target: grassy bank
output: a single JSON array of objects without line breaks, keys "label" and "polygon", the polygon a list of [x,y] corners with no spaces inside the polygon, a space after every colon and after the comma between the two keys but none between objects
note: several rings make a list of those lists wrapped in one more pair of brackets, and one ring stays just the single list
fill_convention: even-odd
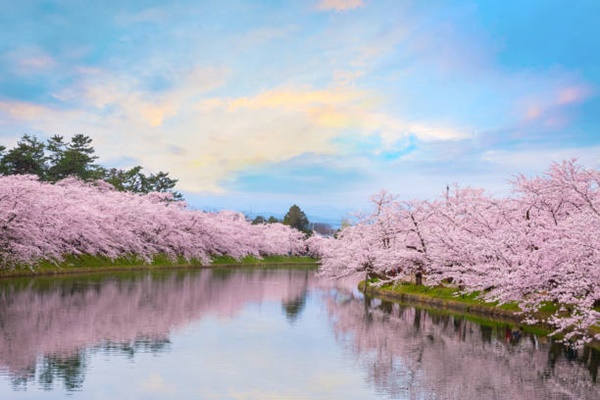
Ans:
[{"label": "grassy bank", "polygon": [[[494,302],[486,302],[478,298],[479,293],[475,292],[467,295],[459,294],[457,288],[447,287],[435,287],[419,286],[407,283],[394,286],[390,285],[376,288],[371,285],[367,286],[366,294],[386,300],[399,301],[440,309],[451,310],[461,314],[498,319],[529,332],[539,335],[546,335],[553,331],[550,327],[544,324],[528,325],[521,323],[522,317],[517,313],[521,310],[516,303],[509,303],[501,305]],[[544,320],[557,311],[558,305],[551,303],[545,303],[535,316],[538,320]],[[592,334],[600,333],[600,324],[591,329]],[[360,291],[365,291],[365,283],[360,282]],[[595,343],[593,347],[600,347],[600,343]]]},{"label": "grassy bank", "polygon": [[199,260],[188,261],[183,258],[173,260],[163,255],[155,256],[150,262],[137,258],[119,258],[113,260],[105,257],[86,255],[75,256],[70,255],[65,257],[64,261],[58,264],[45,261],[32,266],[23,265],[12,268],[0,268],[0,277],[41,276],[80,273],[101,272],[148,269],[204,267],[247,266],[275,266],[309,264],[316,264],[317,260],[309,257],[287,256],[267,256],[261,259],[251,256],[246,257],[240,260],[227,256],[215,256],[210,264],[203,263]]},{"label": "grassy bank", "polygon": [[212,259],[212,265],[216,266],[241,265],[246,265],[261,266],[283,264],[287,265],[290,264],[317,264],[318,260],[313,258],[300,256],[266,256],[261,259],[251,256],[246,257],[239,261],[235,260],[233,257],[227,256],[219,256]]}]

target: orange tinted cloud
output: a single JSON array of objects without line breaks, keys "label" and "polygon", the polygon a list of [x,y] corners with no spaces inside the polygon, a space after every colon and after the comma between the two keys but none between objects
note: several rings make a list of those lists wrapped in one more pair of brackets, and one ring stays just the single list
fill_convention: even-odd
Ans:
[{"label": "orange tinted cloud", "polygon": [[317,105],[331,105],[342,104],[353,101],[359,97],[360,93],[350,90],[307,90],[285,89],[276,89],[267,91],[250,98],[246,97],[235,99],[228,102],[229,109],[234,110],[238,108],[249,108],[253,109],[266,108],[278,108],[295,109],[304,108]]},{"label": "orange tinted cloud", "polygon": [[588,97],[591,91],[590,89],[585,87],[579,86],[574,86],[568,87],[562,89],[559,93],[557,97],[557,104],[564,105],[574,103],[584,100]]},{"label": "orange tinted cloud", "polygon": [[47,107],[31,103],[15,101],[4,101],[0,103],[0,111],[5,113],[16,119],[25,120],[32,120],[38,118],[44,114],[51,112],[52,110]]},{"label": "orange tinted cloud", "polygon": [[322,0],[315,6],[319,10],[330,10],[341,11],[359,8],[364,6],[364,2],[361,0]]},{"label": "orange tinted cloud", "polygon": [[592,93],[592,87],[575,84],[571,85],[555,88],[548,93],[540,94],[522,103],[520,112],[523,123],[540,123],[547,128],[556,129],[565,127],[570,122],[569,111],[569,106],[585,101]]}]

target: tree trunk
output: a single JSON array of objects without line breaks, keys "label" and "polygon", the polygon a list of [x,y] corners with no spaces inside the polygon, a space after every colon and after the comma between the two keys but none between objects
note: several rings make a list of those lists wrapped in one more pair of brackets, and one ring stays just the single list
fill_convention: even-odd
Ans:
[{"label": "tree trunk", "polygon": [[421,286],[422,284],[422,274],[421,272],[417,272],[415,275],[415,282],[417,286]]}]

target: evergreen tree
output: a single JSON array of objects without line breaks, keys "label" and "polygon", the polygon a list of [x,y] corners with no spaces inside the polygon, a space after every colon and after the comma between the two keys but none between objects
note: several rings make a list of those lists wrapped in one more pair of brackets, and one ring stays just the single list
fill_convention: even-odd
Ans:
[{"label": "evergreen tree", "polygon": [[62,135],[54,135],[45,143],[40,141],[34,136],[24,135],[14,148],[7,151],[5,146],[0,145],[0,175],[32,174],[36,175],[43,181],[56,182],[70,176],[74,176],[84,181],[104,180],[112,185],[118,190],[136,193],[167,192],[172,194],[175,200],[182,200],[183,196],[173,189],[178,181],[170,177],[168,172],[159,171],[158,173],[147,175],[142,172],[142,167],[138,166],[125,170],[114,168],[103,168],[94,163],[98,158],[92,145],[92,139],[88,136],[81,134],[76,134],[67,143]]},{"label": "evergreen tree", "polygon": [[307,234],[311,233],[310,232],[310,223],[307,217],[300,207],[294,204],[289,210],[284,217],[283,222],[284,225],[288,225],[294,228]]},{"label": "evergreen tree", "polygon": [[137,193],[143,192],[145,176],[141,171],[143,167],[137,166],[127,170],[112,168],[104,171],[104,180],[120,191],[127,191]]},{"label": "evergreen tree", "polygon": [[178,180],[170,178],[168,173],[160,171],[156,174],[151,174],[147,177],[142,171],[142,166],[136,166],[128,170],[113,168],[104,171],[104,180],[112,185],[119,191],[129,191],[135,193],[166,192],[172,193],[174,200],[180,200],[184,197],[178,192],[173,190]]},{"label": "evergreen tree", "polygon": [[151,174],[146,178],[145,183],[144,193],[153,192],[168,192],[172,193],[175,200],[181,200],[183,196],[178,192],[173,190],[178,180],[170,178],[168,172],[159,171],[159,172],[155,174]]},{"label": "evergreen tree", "polygon": [[0,145],[0,176],[8,174],[6,172],[2,161],[4,156],[4,153],[6,149],[6,147],[2,145]]},{"label": "evergreen tree", "polygon": [[3,155],[0,161],[0,172],[5,175],[33,174],[38,176],[43,180],[45,177],[47,165],[46,164],[47,158],[45,154],[45,147],[44,143],[39,141],[35,136],[24,135],[18,143],[15,148],[11,149]]},{"label": "evergreen tree", "polygon": [[91,145],[92,141],[91,137],[81,134],[74,135],[69,143],[65,143],[62,136],[56,135],[49,139],[47,147],[51,154],[49,157],[52,163],[48,171],[48,180],[54,182],[69,176],[75,176],[85,181],[99,179],[102,177],[100,168],[93,162],[98,158],[95,154],[95,150]]}]

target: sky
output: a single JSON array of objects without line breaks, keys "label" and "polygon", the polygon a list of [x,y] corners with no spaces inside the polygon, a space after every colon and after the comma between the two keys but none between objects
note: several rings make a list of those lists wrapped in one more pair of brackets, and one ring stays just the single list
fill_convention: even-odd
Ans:
[{"label": "sky", "polygon": [[178,187],[192,207],[209,210],[231,209],[251,214],[283,214],[296,203],[311,217],[336,222],[350,212],[366,208],[370,196],[383,188],[405,199],[437,197],[449,183],[484,188],[496,196],[508,194],[512,176],[540,174],[553,162],[576,157],[583,166],[600,167],[600,0],[549,0],[457,1],[363,0],[77,1],[0,0],[0,143],[11,148],[24,133],[43,139],[59,134],[68,138],[80,132],[91,137],[101,165],[125,168],[141,164],[147,172],[166,171],[179,180]]}]

